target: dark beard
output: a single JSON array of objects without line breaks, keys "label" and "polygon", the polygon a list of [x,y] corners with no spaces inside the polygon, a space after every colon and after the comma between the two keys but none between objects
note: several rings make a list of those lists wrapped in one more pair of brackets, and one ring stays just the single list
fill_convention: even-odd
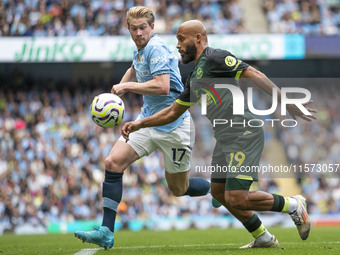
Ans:
[{"label": "dark beard", "polygon": [[181,60],[181,61],[183,64],[187,64],[195,60],[196,55],[197,51],[197,49],[194,43],[192,45],[188,46]]}]

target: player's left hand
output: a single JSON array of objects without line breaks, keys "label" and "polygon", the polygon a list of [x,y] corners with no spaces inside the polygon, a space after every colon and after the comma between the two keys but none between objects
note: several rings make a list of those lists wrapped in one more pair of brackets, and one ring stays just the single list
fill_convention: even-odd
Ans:
[{"label": "player's left hand", "polygon": [[129,134],[136,131],[140,129],[142,125],[141,121],[134,121],[132,122],[126,122],[122,128],[121,132],[122,136],[126,139],[127,142],[129,139]]},{"label": "player's left hand", "polygon": [[127,87],[122,84],[115,84],[117,85],[113,85],[111,91],[111,93],[115,94],[119,96],[121,96],[125,94],[127,92],[126,88]]},{"label": "player's left hand", "polygon": [[[299,117],[309,122],[313,120],[313,119],[316,120],[316,118],[313,114],[318,112],[314,109],[309,108],[305,108],[311,113],[311,115],[306,115],[294,104],[287,104],[287,106],[286,107],[290,115],[296,120],[296,117]],[[303,104],[303,106],[306,106],[314,102],[311,100],[309,100],[309,101]]]}]

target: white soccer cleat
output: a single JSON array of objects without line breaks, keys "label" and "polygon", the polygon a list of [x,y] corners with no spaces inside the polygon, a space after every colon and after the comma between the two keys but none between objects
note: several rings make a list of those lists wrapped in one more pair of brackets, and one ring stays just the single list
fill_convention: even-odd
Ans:
[{"label": "white soccer cleat", "polygon": [[289,214],[297,227],[300,236],[302,240],[306,240],[308,237],[310,232],[311,226],[309,217],[307,213],[306,204],[306,200],[303,196],[299,195],[291,197],[297,199],[297,210]]},{"label": "white soccer cleat", "polygon": [[277,248],[279,247],[279,243],[275,236],[273,234],[272,237],[270,241],[266,242],[261,242],[256,239],[255,239],[250,243],[246,245],[240,247],[240,249],[253,248]]}]

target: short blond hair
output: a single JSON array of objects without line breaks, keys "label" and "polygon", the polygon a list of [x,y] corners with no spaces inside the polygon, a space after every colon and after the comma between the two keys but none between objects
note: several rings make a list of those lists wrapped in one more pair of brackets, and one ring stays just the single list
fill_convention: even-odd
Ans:
[{"label": "short blond hair", "polygon": [[142,18],[146,18],[148,23],[150,26],[154,23],[155,19],[154,15],[151,9],[148,8],[143,6],[136,6],[130,8],[126,15],[126,19],[128,27],[130,26],[130,19],[135,18],[135,19]]}]

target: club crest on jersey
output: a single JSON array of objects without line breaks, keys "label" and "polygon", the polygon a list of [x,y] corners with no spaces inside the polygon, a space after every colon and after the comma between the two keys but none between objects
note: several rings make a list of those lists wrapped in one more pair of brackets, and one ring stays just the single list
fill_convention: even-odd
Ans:
[{"label": "club crest on jersey", "polygon": [[144,63],[145,58],[144,55],[139,56],[139,53],[137,56],[137,64],[139,64],[140,62],[140,64]]},{"label": "club crest on jersey", "polygon": [[145,58],[143,54],[140,58],[140,62],[141,64],[144,63]]},{"label": "club crest on jersey", "polygon": [[227,56],[225,59],[225,64],[230,67],[234,66],[236,63],[237,62],[235,58],[231,56]]},{"label": "club crest on jersey", "polygon": [[196,78],[198,79],[202,78],[203,74],[203,70],[200,66],[197,70],[196,74]]}]

